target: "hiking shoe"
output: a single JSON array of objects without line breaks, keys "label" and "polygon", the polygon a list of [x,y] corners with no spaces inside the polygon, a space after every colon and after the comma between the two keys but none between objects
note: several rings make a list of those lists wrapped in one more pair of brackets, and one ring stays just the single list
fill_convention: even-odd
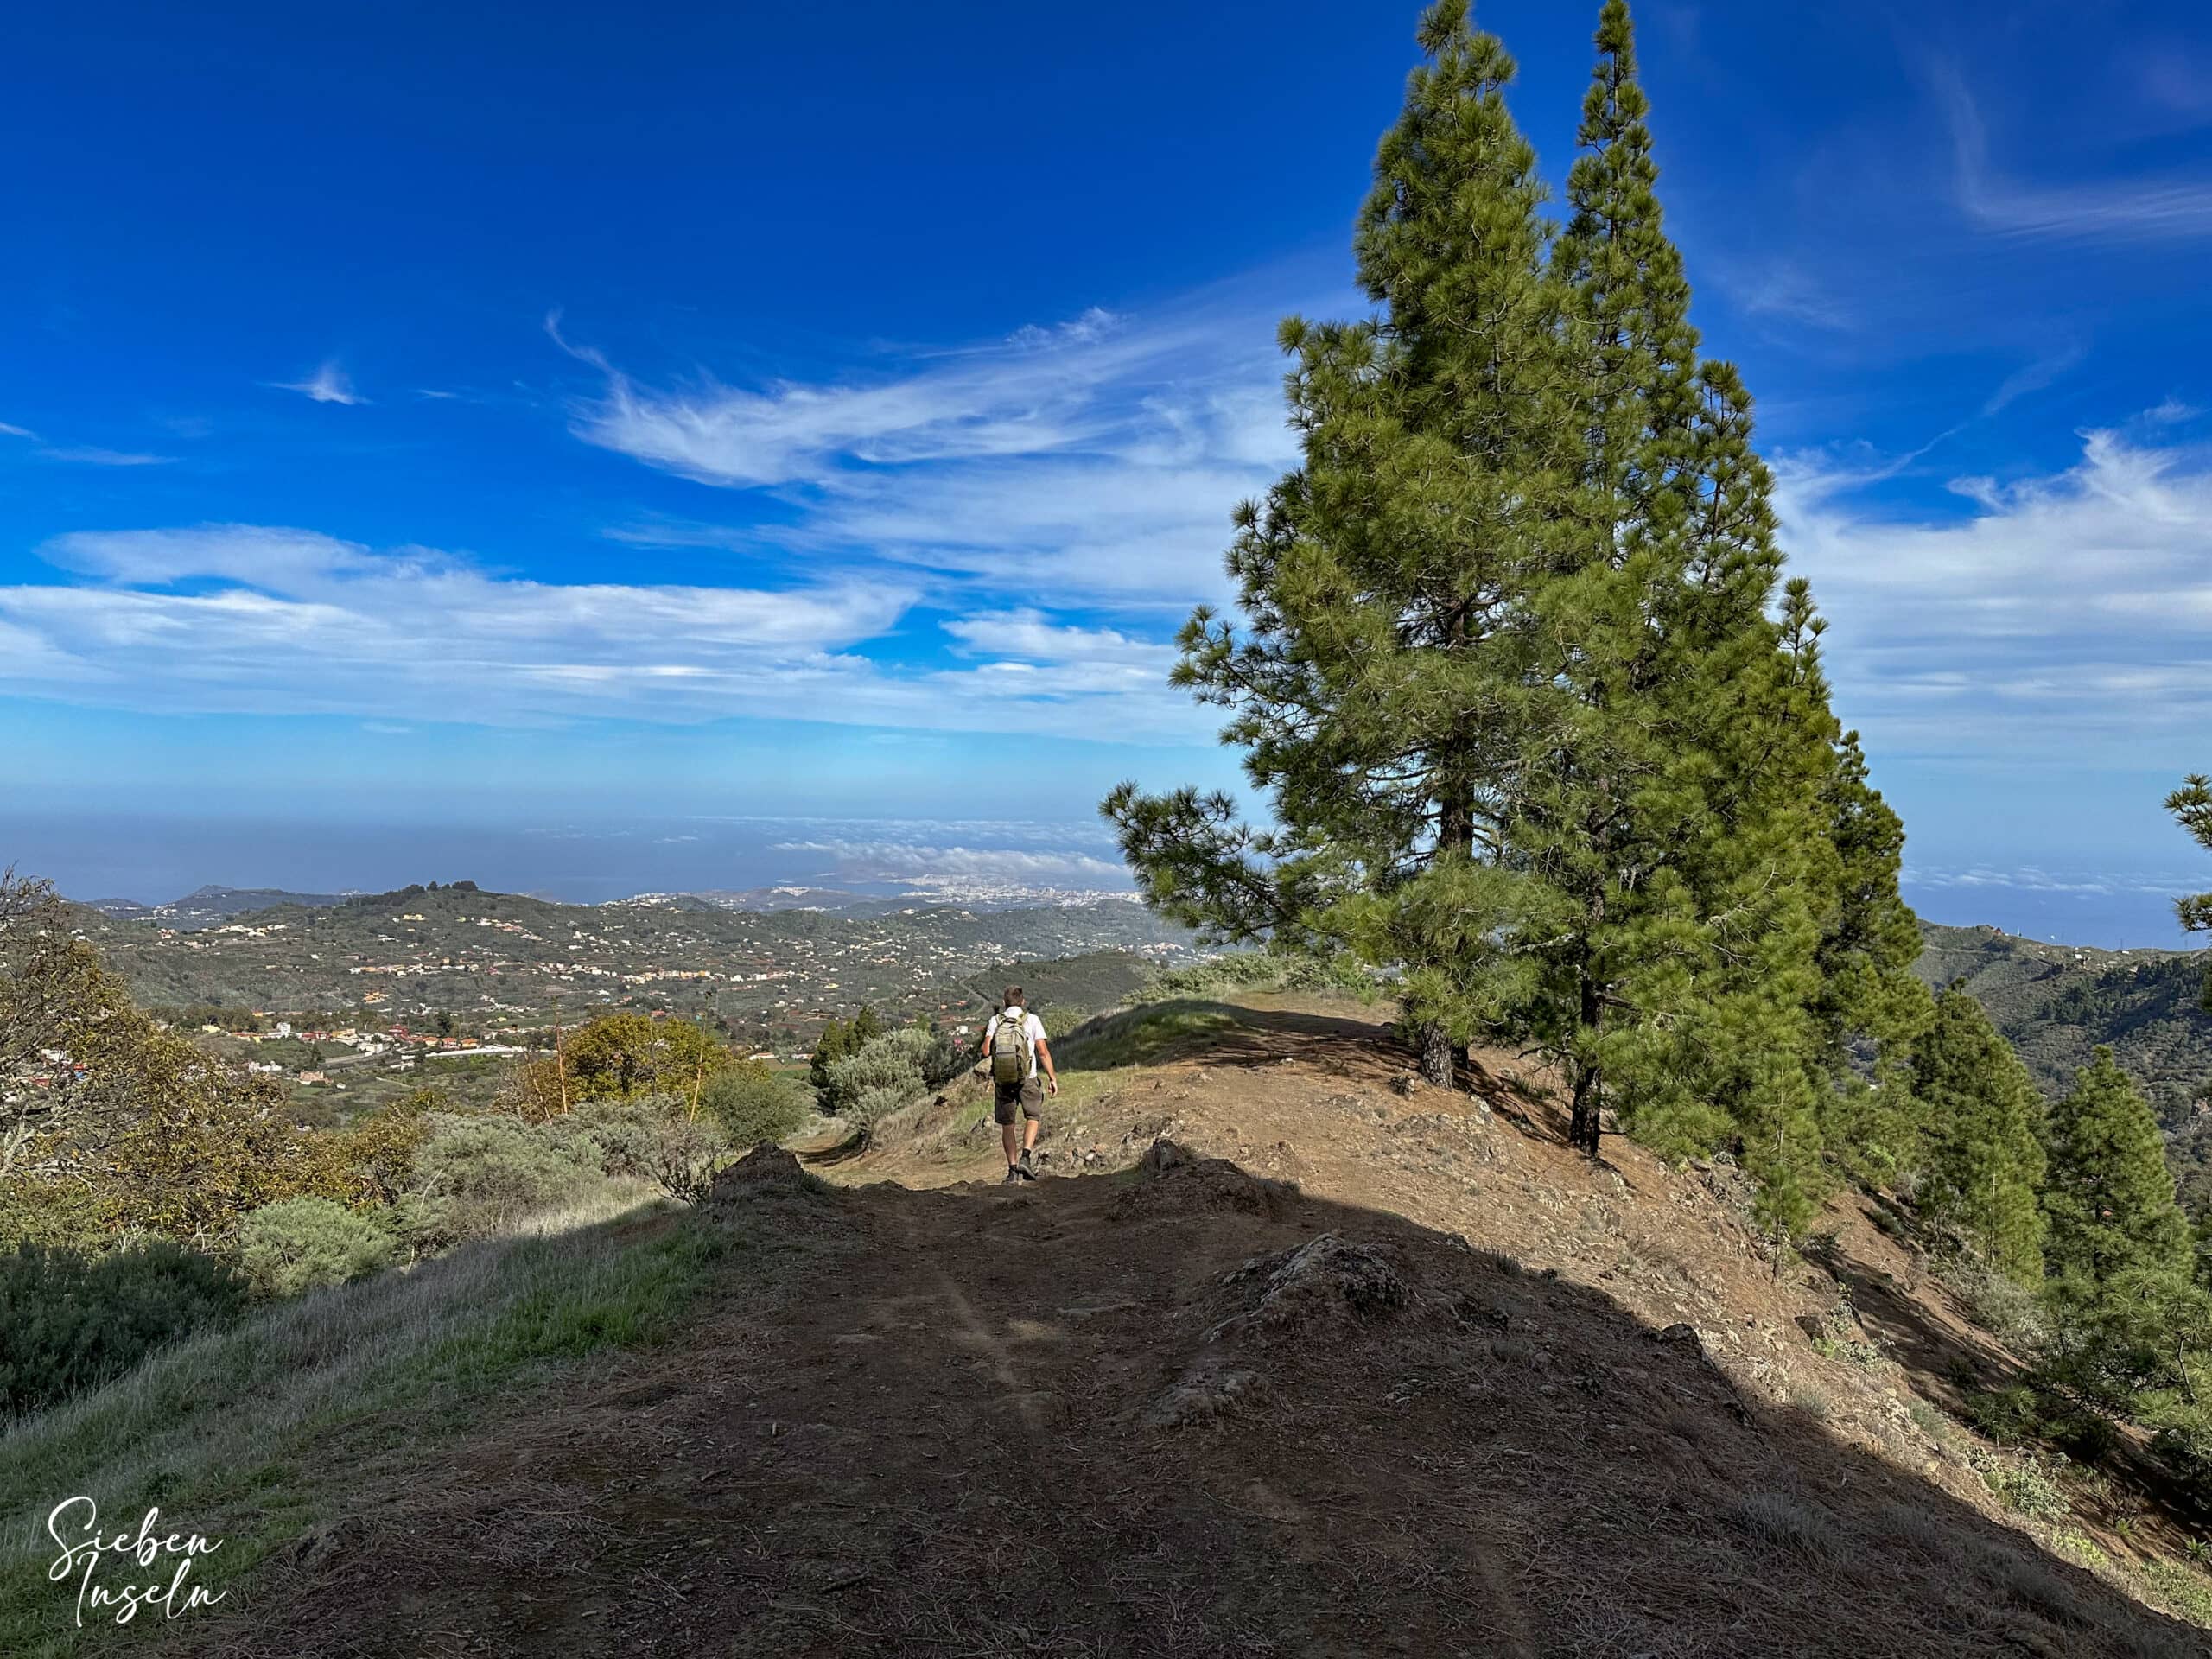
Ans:
[{"label": "hiking shoe", "polygon": [[1023,1173],[1017,1166],[1009,1165],[1002,1184],[1012,1185],[1018,1184],[1023,1178]]},{"label": "hiking shoe", "polygon": [[1023,1181],[1033,1181],[1037,1179],[1036,1172],[1026,1156],[1022,1163],[1010,1168],[1010,1178],[1016,1178]]},{"label": "hiking shoe", "polygon": [[1033,1148],[1025,1148],[1020,1155],[1019,1165],[1025,1175],[1034,1175],[1034,1156]]}]

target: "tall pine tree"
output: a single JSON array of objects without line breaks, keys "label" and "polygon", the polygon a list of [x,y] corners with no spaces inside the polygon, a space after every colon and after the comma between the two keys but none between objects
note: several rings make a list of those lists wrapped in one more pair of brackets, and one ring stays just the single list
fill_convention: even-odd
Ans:
[{"label": "tall pine tree", "polygon": [[2088,1305],[2106,1300],[2123,1276],[2145,1268],[2188,1275],[2193,1264],[2190,1229],[2176,1199],[2174,1178],[2165,1160],[2164,1139],[2150,1106],[2117,1064],[2110,1047],[2100,1046],[2091,1065],[2077,1072],[2075,1086],[2050,1113],[2046,1134],[2047,1168],[2042,1203],[2047,1220],[2044,1260],[2055,1289],[2069,1301]]},{"label": "tall pine tree", "polygon": [[1357,245],[1362,277],[1382,312],[1358,326],[1286,325],[1293,423],[1304,437],[1305,463],[1242,516],[1230,567],[1240,581],[1243,628],[1201,612],[1185,633],[1178,682],[1237,712],[1224,739],[1240,745],[1280,828],[1247,830],[1225,798],[1116,791],[1105,805],[1152,901],[1221,937],[1352,953],[1395,969],[1432,1079],[1449,1080],[1453,1045],[1484,1036],[1535,1045],[1567,1079],[1574,1143],[1594,1154],[1607,1105],[1672,1151],[1739,1138],[1770,1193],[1777,1231],[1797,1224],[1817,1190],[1828,1058],[1865,1029],[1853,979],[1902,973],[1883,899],[1896,911],[1895,845],[1873,834],[1846,854],[1837,837],[1882,812],[1829,713],[1810,596],[1796,583],[1779,605],[1770,477],[1751,444],[1750,399],[1728,365],[1700,363],[1680,257],[1662,231],[1650,136],[1624,4],[1603,12],[1565,232],[1546,249],[1531,156],[1503,105],[1510,60],[1451,3],[1431,10],[1402,118],[1383,142]]},{"label": "tall pine tree", "polygon": [[2043,1108],[2025,1067],[1961,982],[1936,996],[1933,1015],[1913,1051],[1913,1090],[1926,1112],[1927,1133],[1920,1201],[1926,1214],[1958,1229],[1987,1261],[2016,1279],[2032,1284],[2041,1277],[2044,1224],[2037,1197],[2046,1171],[2040,1133]]},{"label": "tall pine tree", "polygon": [[1239,585],[1243,628],[1201,609],[1184,631],[1175,682],[1235,712],[1223,741],[1245,748],[1247,776],[1271,801],[1278,829],[1257,831],[1237,823],[1233,801],[1187,790],[1149,798],[1124,785],[1104,805],[1152,903],[1219,938],[1357,954],[1401,970],[1401,998],[1432,1081],[1451,1082],[1453,1048],[1497,1021],[1529,970],[1501,947],[1501,931],[1547,899],[1499,861],[1498,816],[1527,721],[1521,620],[1532,582],[1573,558],[1579,435],[1569,398],[1574,378],[1561,325],[1567,296],[1548,270],[1535,159],[1503,100],[1515,66],[1498,41],[1469,29],[1463,0],[1443,0],[1421,22],[1426,61],[1410,76],[1402,117],[1382,140],[1354,242],[1359,275],[1379,314],[1357,324],[1284,323],[1291,423],[1301,435],[1305,460],[1259,503],[1240,506],[1228,569]]}]

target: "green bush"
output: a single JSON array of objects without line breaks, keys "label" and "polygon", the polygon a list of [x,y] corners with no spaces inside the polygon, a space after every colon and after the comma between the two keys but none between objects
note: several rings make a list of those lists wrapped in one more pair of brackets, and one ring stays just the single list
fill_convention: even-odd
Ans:
[{"label": "green bush", "polygon": [[1968,1394],[1964,1414],[1972,1427],[1986,1439],[1999,1446],[2015,1446],[2041,1438],[2045,1427],[2043,1403],[2035,1389],[2018,1383],[1996,1389],[1979,1389]]},{"label": "green bush", "polygon": [[1145,994],[1151,998],[1188,997],[1240,989],[1270,991],[1300,990],[1371,997],[1380,983],[1374,971],[1348,957],[1323,959],[1304,955],[1258,950],[1233,952],[1189,966],[1163,971],[1148,982]]},{"label": "green bush", "polygon": [[1907,1400],[1905,1408],[1909,1418],[1916,1428],[1939,1444],[1949,1445],[1955,1432],[1955,1425],[1945,1413],[1924,1400],[1916,1397]]},{"label": "green bush", "polygon": [[594,1142],[559,1125],[533,1126],[505,1116],[462,1116],[435,1114],[413,1163],[414,1187],[399,1206],[402,1230],[418,1249],[432,1249],[508,1228],[531,1213],[574,1199],[601,1177]]},{"label": "green bush", "polygon": [[102,1218],[99,1199],[87,1184],[79,1181],[46,1179],[17,1174],[0,1183],[0,1249],[29,1243],[92,1255],[102,1254],[111,1241]]},{"label": "green bush", "polygon": [[26,1244],[0,1260],[0,1416],[34,1411],[99,1386],[129,1370],[154,1349],[189,1332],[232,1319],[248,1300],[245,1281],[222,1262],[166,1241],[160,1241],[95,1259],[76,1252]]},{"label": "green bush", "polygon": [[239,1263],[254,1290],[265,1296],[283,1298],[364,1277],[391,1265],[399,1250],[390,1220],[378,1211],[359,1212],[327,1198],[304,1197],[276,1203],[250,1212],[241,1224]]},{"label": "green bush", "polygon": [[653,1122],[645,1174],[671,1198],[687,1204],[697,1204],[708,1195],[715,1175],[734,1158],[728,1142],[711,1120],[690,1118],[679,1107],[662,1115]]},{"label": "green bush", "polygon": [[872,1039],[855,1054],[830,1065],[823,1109],[849,1120],[864,1131],[887,1114],[959,1074],[969,1058],[949,1033],[925,1027],[909,1026]]},{"label": "green bush", "polygon": [[779,1142],[797,1130],[813,1108],[812,1092],[801,1080],[758,1062],[746,1062],[726,1068],[709,1079],[701,1093],[700,1108],[733,1147],[748,1148],[763,1142]]},{"label": "green bush", "polygon": [[2063,1491],[2054,1476],[2031,1457],[2011,1460],[1986,1452],[1970,1453],[1969,1459],[1988,1488],[2009,1509],[2035,1519],[2054,1521],[2070,1513],[2070,1506]]},{"label": "green bush", "polygon": [[634,1099],[606,1099],[585,1103],[554,1128],[566,1132],[579,1160],[594,1164],[609,1177],[650,1179],[658,1148],[660,1122],[676,1106],[664,1096]]}]

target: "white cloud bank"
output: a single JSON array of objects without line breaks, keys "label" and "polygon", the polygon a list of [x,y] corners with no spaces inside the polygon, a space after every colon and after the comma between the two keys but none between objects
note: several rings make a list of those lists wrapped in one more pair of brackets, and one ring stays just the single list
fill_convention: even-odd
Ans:
[{"label": "white cloud bank", "polygon": [[849,880],[916,882],[950,878],[1033,885],[1064,885],[1074,888],[1127,887],[1129,880],[1122,864],[1070,850],[1044,850],[918,844],[892,841],[810,840],[779,842],[773,850],[824,855],[836,874]]},{"label": "white cloud bank", "polygon": [[190,529],[72,533],[46,544],[43,556],[79,581],[0,587],[0,690],[145,709],[181,712],[313,712],[506,724],[597,715],[683,721],[739,715],[971,731],[1007,720],[1012,705],[1032,728],[1071,736],[1201,736],[1186,706],[1151,671],[1158,650],[1107,631],[1059,628],[1027,613],[995,645],[983,628],[967,631],[959,667],[904,671],[874,662],[855,649],[894,631],[917,601],[917,588],[874,572],[847,572],[788,588],[546,582],[497,575],[435,549],[376,550],[299,529],[209,524]]},{"label": "white cloud bank", "polygon": [[2082,762],[2173,764],[2177,741],[2212,730],[2212,467],[2201,449],[2158,440],[2160,422],[2136,429],[2087,432],[2078,462],[2054,474],[2003,482],[1969,477],[1951,483],[1965,510],[1936,522],[1903,522],[1853,508],[1854,474],[1822,460],[1784,463],[1778,499],[1793,562],[1833,620],[1828,657],[1846,717],[1864,724],[1877,752],[2004,753]]}]

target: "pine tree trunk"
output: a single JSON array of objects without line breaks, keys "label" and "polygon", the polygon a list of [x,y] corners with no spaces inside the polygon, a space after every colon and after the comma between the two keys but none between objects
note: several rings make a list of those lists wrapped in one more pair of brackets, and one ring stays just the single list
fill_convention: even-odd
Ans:
[{"label": "pine tree trunk", "polygon": [[1593,1159],[1599,1156],[1601,1135],[1600,1109],[1602,1068],[1592,1065],[1577,1074],[1568,1138],[1571,1147],[1585,1152]]},{"label": "pine tree trunk", "polygon": [[1424,1079],[1433,1086],[1452,1089],[1455,1083],[1454,1046],[1442,1022],[1431,1021],[1422,1027],[1421,1032],[1421,1066]]}]

